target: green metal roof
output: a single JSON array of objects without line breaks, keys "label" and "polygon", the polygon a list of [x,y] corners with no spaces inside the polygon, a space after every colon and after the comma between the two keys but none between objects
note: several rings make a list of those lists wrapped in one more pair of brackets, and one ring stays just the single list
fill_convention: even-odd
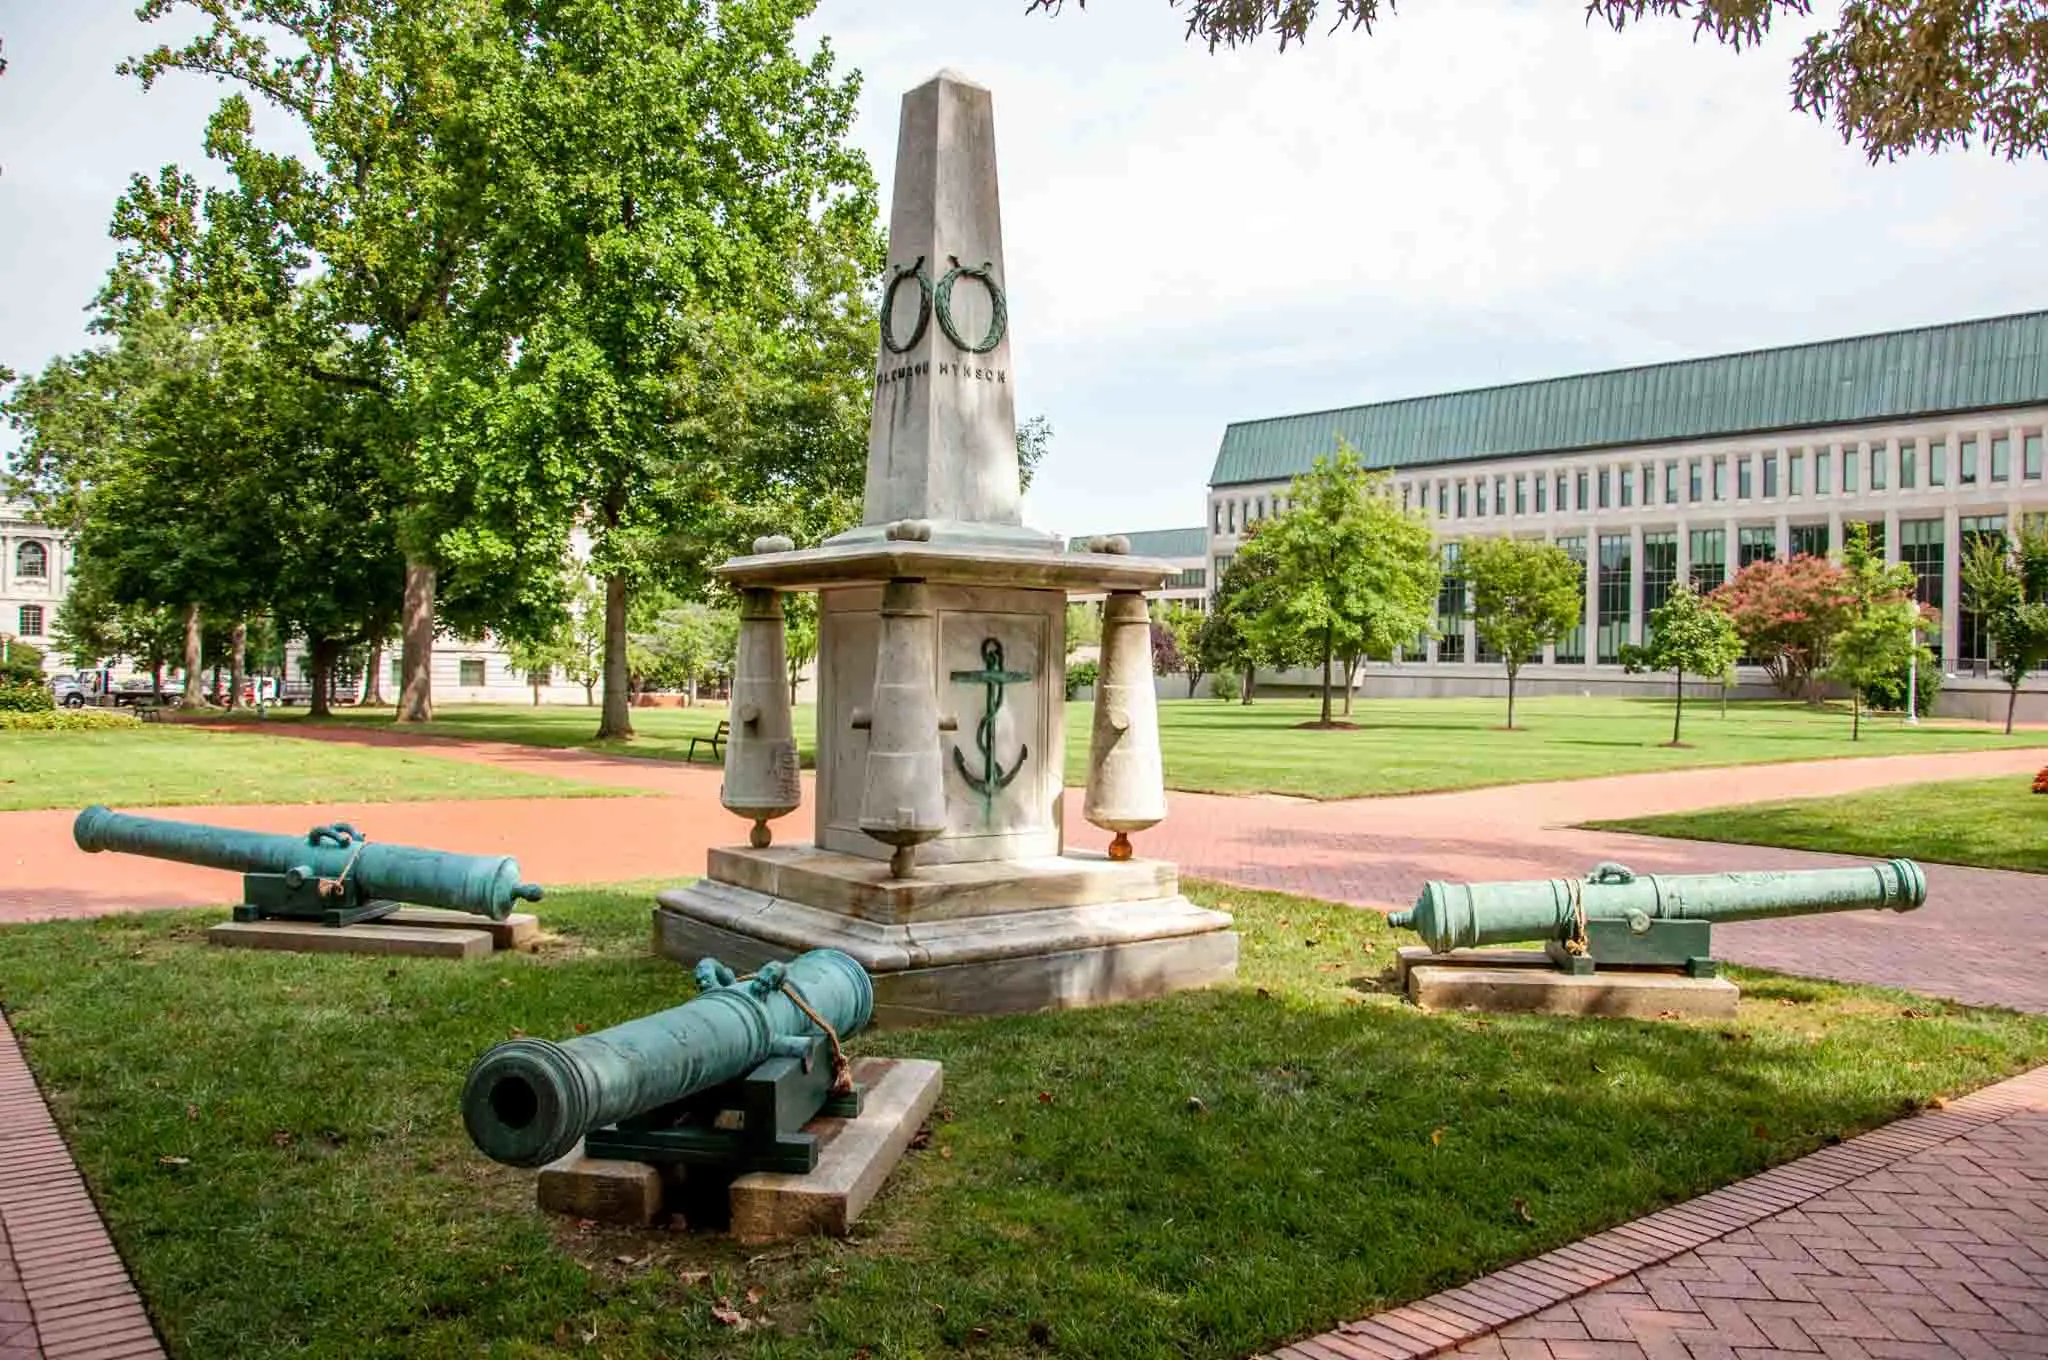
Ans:
[{"label": "green metal roof", "polygon": [[[1163,558],[1203,557],[1207,550],[1207,531],[1201,526],[1185,528],[1128,532],[1120,531],[1130,542],[1132,555]],[[1083,551],[1088,540],[1096,535],[1084,535],[1069,540],[1070,551]]]},{"label": "green metal roof", "polygon": [[1225,430],[1210,480],[1216,486],[1286,479],[1309,469],[1316,456],[1333,452],[1342,436],[1375,468],[1409,467],[1529,454],[1643,444],[2048,403],[2048,311],[2022,314],[1393,401],[1327,411],[1232,423]]}]

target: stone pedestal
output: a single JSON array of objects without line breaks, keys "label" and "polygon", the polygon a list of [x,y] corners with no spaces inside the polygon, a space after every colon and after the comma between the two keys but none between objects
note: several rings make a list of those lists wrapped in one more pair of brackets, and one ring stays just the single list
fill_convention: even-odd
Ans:
[{"label": "stone pedestal", "polygon": [[1578,976],[1559,971],[1541,951],[1521,949],[1456,951],[1441,955],[1413,945],[1397,952],[1396,976],[1410,1000],[1427,1009],[1457,1009],[1647,1019],[1670,1018],[1729,1018],[1735,1014],[1740,989],[1723,977],[1691,977],[1664,969],[1608,968]]}]

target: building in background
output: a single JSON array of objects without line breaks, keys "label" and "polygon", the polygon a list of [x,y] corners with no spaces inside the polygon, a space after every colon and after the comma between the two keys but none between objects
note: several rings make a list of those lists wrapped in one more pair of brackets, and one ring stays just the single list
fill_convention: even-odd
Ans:
[{"label": "building in background", "polygon": [[[1188,528],[1121,532],[1119,536],[1129,540],[1131,555],[1166,559],[1180,569],[1160,590],[1148,593],[1148,599],[1187,605],[1199,610],[1206,608],[1210,585],[1207,565],[1210,548],[1209,534],[1201,525]],[[1069,551],[1085,551],[1090,539],[1104,535],[1086,535],[1069,540]],[[1098,594],[1073,596],[1074,600],[1098,602],[1105,597]]]},{"label": "building in background", "polygon": [[[1210,477],[1206,555],[1213,574],[1229,563],[1247,527],[1285,507],[1290,479],[1345,441],[1393,478],[1394,494],[1430,516],[1447,563],[1436,639],[1367,677],[1374,694],[1491,693],[1505,683],[1498,663],[1479,648],[1456,565],[1459,538],[1497,533],[1555,542],[1587,564],[1585,625],[1523,673],[1524,692],[1651,692],[1658,684],[1622,673],[1619,647],[1643,639],[1644,621],[1681,578],[1710,590],[1759,557],[1840,552],[1847,523],[1865,522],[1887,558],[1914,566],[1921,600],[1942,612],[1941,636],[1929,638],[1945,673],[1942,713],[2002,718],[2004,686],[1991,675],[1984,626],[1962,605],[1957,570],[1966,543],[2048,514],[2043,428],[2048,428],[2048,311],[1234,423],[1226,429]],[[2021,716],[2048,719],[2048,689],[2030,683]],[[1745,691],[1762,692],[1763,672],[1740,668]]]},{"label": "building in background", "polygon": [[34,520],[30,508],[22,503],[0,501],[0,636],[20,638],[45,652],[45,669],[53,674],[65,668],[62,658],[54,654],[51,633],[71,581],[72,555],[69,543],[60,533]]}]

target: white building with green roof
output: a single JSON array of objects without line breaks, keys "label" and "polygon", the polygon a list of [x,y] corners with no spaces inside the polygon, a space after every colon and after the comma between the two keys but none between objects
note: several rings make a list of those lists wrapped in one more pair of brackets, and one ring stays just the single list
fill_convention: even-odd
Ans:
[{"label": "white building with green roof", "polygon": [[[1438,638],[1422,654],[1373,668],[1365,684],[1374,694],[1484,693],[1504,683],[1499,664],[1477,645],[1457,568],[1457,539],[1490,533],[1555,541],[1587,564],[1585,626],[1523,674],[1532,692],[1628,691],[1645,683],[1620,671],[1619,648],[1643,637],[1644,621],[1681,578],[1712,589],[1758,557],[1839,552],[1846,523],[1865,521],[1888,559],[1913,565],[1921,599],[1942,611],[1941,637],[1930,639],[1945,673],[1943,712],[2003,715],[2002,685],[1989,676],[1989,640],[1959,594],[1958,563],[1970,537],[2004,533],[2048,512],[2048,312],[2037,312],[1233,423],[1226,429],[1210,476],[1206,559],[1213,578],[1230,560],[1247,528],[1285,505],[1290,479],[1344,441],[1392,477],[1396,494],[1431,517],[1447,559]],[[2022,698],[2022,714],[2048,719],[2048,689]],[[1761,670],[1743,669],[1744,686],[1763,686]]]},{"label": "white building with green roof", "polygon": [[[1183,604],[1205,610],[1210,586],[1207,567],[1211,537],[1202,525],[1176,529],[1133,531],[1115,531],[1114,536],[1126,537],[1133,555],[1163,559],[1173,563],[1180,569],[1175,576],[1169,577],[1162,589],[1148,594],[1150,599]],[[1084,551],[1090,539],[1107,535],[1083,535],[1069,540],[1070,551]],[[1083,600],[1101,600],[1101,595],[1075,596]]]}]

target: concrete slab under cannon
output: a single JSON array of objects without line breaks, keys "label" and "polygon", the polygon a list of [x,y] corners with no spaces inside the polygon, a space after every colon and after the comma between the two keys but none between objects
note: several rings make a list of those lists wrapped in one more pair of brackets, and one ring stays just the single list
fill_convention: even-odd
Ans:
[{"label": "concrete slab under cannon", "polygon": [[1542,951],[1506,949],[1457,951],[1440,954],[1418,945],[1397,950],[1396,980],[1411,1001],[1424,1008],[1640,1018],[1724,1018],[1734,1016],[1740,989],[1723,977],[1696,978],[1665,970],[1608,967],[1585,975],[1570,975],[1555,967]]}]

